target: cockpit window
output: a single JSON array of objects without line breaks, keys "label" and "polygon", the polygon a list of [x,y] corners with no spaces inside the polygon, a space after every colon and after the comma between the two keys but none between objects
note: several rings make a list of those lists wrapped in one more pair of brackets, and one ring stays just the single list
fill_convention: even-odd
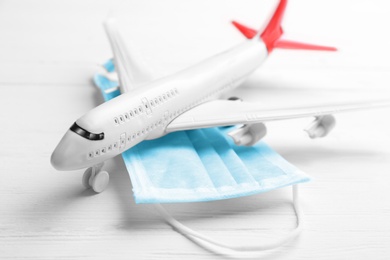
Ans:
[{"label": "cockpit window", "polygon": [[104,133],[100,133],[98,134],[92,133],[80,127],[75,123],[70,127],[70,130],[83,137],[89,140],[103,140],[104,138]]}]

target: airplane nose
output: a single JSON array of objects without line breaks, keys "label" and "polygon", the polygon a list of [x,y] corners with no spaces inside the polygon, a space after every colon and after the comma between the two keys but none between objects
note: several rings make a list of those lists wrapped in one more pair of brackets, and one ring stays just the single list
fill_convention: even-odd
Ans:
[{"label": "airplane nose", "polygon": [[53,167],[58,170],[66,170],[65,160],[64,157],[61,146],[60,147],[60,143],[53,152],[51,156],[51,160],[50,160]]},{"label": "airplane nose", "polygon": [[57,146],[53,152],[51,156],[51,163],[54,168],[58,170],[73,170],[79,168],[80,160],[80,148],[78,144],[78,141],[81,137],[72,132],[68,130]]}]

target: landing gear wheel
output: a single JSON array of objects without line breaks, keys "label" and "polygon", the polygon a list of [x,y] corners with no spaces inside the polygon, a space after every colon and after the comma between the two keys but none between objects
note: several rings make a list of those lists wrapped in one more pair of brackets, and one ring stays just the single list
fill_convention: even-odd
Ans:
[{"label": "landing gear wheel", "polygon": [[92,175],[93,170],[92,167],[90,167],[86,169],[83,175],[82,179],[82,183],[84,187],[88,189],[91,188],[90,181],[90,179]]},{"label": "landing gear wheel", "polygon": [[109,181],[109,174],[105,171],[100,171],[95,175],[91,181],[91,185],[93,190],[97,193],[100,193],[105,190],[105,189],[108,185]]}]

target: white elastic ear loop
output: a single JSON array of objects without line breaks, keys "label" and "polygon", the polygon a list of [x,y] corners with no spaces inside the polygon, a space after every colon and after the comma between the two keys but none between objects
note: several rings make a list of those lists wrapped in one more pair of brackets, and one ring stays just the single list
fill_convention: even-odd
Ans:
[{"label": "white elastic ear loop", "polygon": [[[293,191],[293,203],[294,209],[297,219],[297,224],[296,228],[283,238],[279,240],[268,243],[261,245],[242,246],[230,245],[219,242],[207,236],[201,234],[194,230],[189,228],[176,220],[159,204],[155,204],[156,209],[158,210],[166,222],[174,228],[174,229],[182,234],[192,241],[210,251],[223,254],[227,254],[215,249],[218,247],[227,250],[232,251],[235,253],[243,253],[247,252],[252,254],[247,256],[253,257],[253,253],[259,252],[276,248],[284,244],[298,236],[301,231],[303,221],[302,218],[302,214],[299,206],[298,189],[298,185],[293,185],[292,189]],[[209,247],[208,243],[215,247]],[[199,243],[202,241],[207,243]]]}]

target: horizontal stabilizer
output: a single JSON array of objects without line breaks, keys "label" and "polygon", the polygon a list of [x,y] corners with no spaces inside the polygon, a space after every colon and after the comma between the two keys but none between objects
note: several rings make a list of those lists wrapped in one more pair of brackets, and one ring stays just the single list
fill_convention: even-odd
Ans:
[{"label": "horizontal stabilizer", "polygon": [[309,50],[328,51],[336,51],[338,50],[334,47],[325,46],[310,44],[297,42],[293,41],[285,40],[279,40],[274,43],[274,48],[288,49],[305,50]]},{"label": "horizontal stabilizer", "polygon": [[[284,49],[305,50],[329,51],[337,51],[337,49],[333,47],[317,45],[287,40],[283,40],[279,39],[281,40],[276,40],[273,44],[273,49],[277,48]],[[257,32],[253,29],[237,22],[236,21],[232,21],[232,23],[247,39],[251,39],[255,36]]]},{"label": "horizontal stabilizer", "polygon": [[257,33],[256,30],[253,29],[239,23],[235,21],[232,21],[232,23],[244,36],[248,39],[252,39],[256,34]]}]

